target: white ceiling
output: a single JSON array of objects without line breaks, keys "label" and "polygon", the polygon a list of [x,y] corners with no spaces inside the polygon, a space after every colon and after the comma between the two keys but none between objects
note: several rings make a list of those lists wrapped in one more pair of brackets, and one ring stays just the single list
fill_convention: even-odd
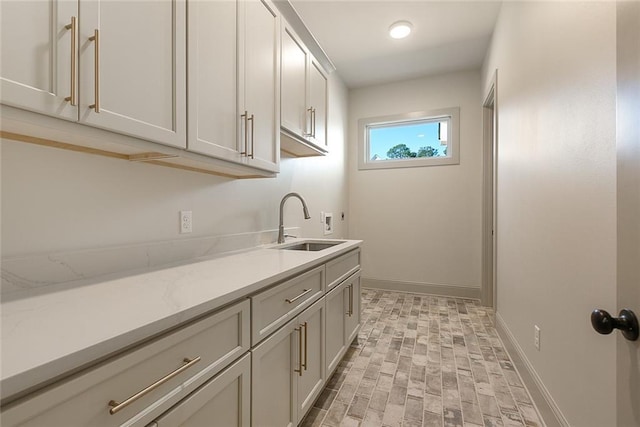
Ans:
[{"label": "white ceiling", "polygon": [[[436,1],[420,0],[408,1],[348,0],[289,0],[292,5],[335,65],[338,72],[348,87],[352,88],[447,72],[479,68],[487,50],[500,7],[500,1]],[[409,20],[413,25],[411,36],[401,40],[392,39],[388,33],[389,26],[399,20]]]}]

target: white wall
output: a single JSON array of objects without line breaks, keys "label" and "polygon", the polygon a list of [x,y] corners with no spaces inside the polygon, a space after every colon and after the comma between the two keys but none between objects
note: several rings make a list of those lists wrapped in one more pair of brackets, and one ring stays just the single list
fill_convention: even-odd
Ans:
[{"label": "white wall", "polygon": [[[479,289],[481,282],[481,193],[482,180],[481,159],[481,122],[480,71],[467,71],[351,90],[349,94],[349,166],[350,210],[349,237],[364,240],[362,273],[365,278],[396,282],[407,282],[426,290],[431,285],[439,285]],[[363,118],[443,108],[460,106],[460,165],[358,171],[357,166],[358,135],[357,120]]]},{"label": "white wall", "polygon": [[[483,71],[483,83],[486,88],[496,68],[498,72],[498,118],[497,277],[498,313],[571,426],[615,426],[615,367],[614,340],[595,334],[589,322],[589,314],[596,307],[615,310],[616,254],[616,153],[615,147],[616,95],[615,2],[504,2]],[[541,348],[538,352],[533,345],[534,325],[541,327]]]},{"label": "white wall", "polygon": [[[289,199],[285,211],[285,227],[302,226],[302,236],[323,237],[319,211],[329,211],[335,214],[334,234],[326,237],[347,237],[346,221],[340,221],[340,212],[347,209],[345,134],[347,119],[347,89],[335,74],[329,78],[329,155],[321,158],[282,158],[280,175],[272,179],[232,180],[209,175],[135,163],[10,141],[2,140],[2,256],[9,256],[195,237],[277,229],[279,201],[288,191],[297,191],[306,199],[313,219],[304,221],[300,201]],[[179,210],[193,210],[194,230],[193,234],[179,235]]]}]

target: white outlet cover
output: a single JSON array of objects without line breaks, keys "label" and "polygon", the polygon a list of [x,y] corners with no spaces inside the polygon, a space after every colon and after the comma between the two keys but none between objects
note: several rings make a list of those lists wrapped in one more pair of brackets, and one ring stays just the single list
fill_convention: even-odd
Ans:
[{"label": "white outlet cover", "polygon": [[180,211],[180,232],[181,234],[190,233],[192,232],[193,226],[192,211]]}]

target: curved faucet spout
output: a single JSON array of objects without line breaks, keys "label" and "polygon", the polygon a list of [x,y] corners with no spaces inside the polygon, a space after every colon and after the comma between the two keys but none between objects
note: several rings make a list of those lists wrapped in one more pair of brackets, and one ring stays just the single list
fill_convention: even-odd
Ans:
[{"label": "curved faucet spout", "polygon": [[280,203],[279,216],[279,226],[278,243],[284,243],[284,234],[283,215],[284,205],[287,199],[291,197],[296,197],[301,201],[303,209],[304,218],[309,219],[311,218],[309,214],[308,208],[306,203],[302,196],[295,192],[292,192],[285,195],[282,199]]}]

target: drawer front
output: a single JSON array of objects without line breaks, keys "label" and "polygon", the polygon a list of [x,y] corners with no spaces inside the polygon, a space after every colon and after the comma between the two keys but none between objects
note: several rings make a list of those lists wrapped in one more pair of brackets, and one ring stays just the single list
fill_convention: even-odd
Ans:
[{"label": "drawer front", "polygon": [[[79,425],[97,427],[127,424],[132,426],[145,425],[206,381],[248,350],[250,345],[250,305],[247,299],[205,318],[111,359],[96,367],[76,375],[43,392],[28,396],[3,411],[1,419],[3,426],[45,426],[49,427]],[[121,403],[140,392],[141,396],[114,414],[110,414],[111,402]],[[141,392],[153,385],[158,386],[146,392]]]},{"label": "drawer front", "polygon": [[327,292],[360,268],[360,251],[359,249],[343,255],[335,259],[330,261],[326,264],[327,286]]},{"label": "drawer front", "polygon": [[173,427],[177,426],[186,427],[218,426],[231,427],[250,427],[250,395],[251,385],[250,381],[251,369],[251,363],[250,352],[235,363],[163,415],[150,426],[157,427]]},{"label": "drawer front", "polygon": [[252,346],[256,344],[286,323],[324,294],[325,269],[323,265],[256,295],[251,298],[252,322]]}]

